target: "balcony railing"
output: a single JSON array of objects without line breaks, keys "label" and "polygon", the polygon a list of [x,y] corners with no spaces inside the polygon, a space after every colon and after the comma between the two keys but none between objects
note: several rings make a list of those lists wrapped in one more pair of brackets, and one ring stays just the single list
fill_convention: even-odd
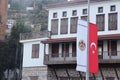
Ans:
[{"label": "balcony railing", "polygon": [[39,31],[41,32],[37,32],[25,33],[21,33],[20,36],[20,40],[24,40],[33,39],[41,38],[50,37],[51,36],[51,32],[49,31]]},{"label": "balcony railing", "polygon": [[44,57],[44,64],[72,64],[70,63],[75,64],[76,62],[76,57],[73,57],[71,52],[70,54],[69,52],[69,56],[65,55],[62,55],[62,53],[58,55],[54,54],[45,54]]},{"label": "balcony railing", "polygon": [[[62,56],[62,53],[58,53],[60,54],[45,54],[44,57],[44,64],[48,64],[48,65],[52,64],[50,65],[55,64],[76,64],[76,56],[72,56],[74,55],[71,53],[69,53],[69,56]],[[112,55],[108,54],[108,51],[103,51],[102,55],[99,55],[99,63],[120,63],[120,51],[117,51],[117,55]],[[110,53],[110,52],[109,51],[109,53]]]}]

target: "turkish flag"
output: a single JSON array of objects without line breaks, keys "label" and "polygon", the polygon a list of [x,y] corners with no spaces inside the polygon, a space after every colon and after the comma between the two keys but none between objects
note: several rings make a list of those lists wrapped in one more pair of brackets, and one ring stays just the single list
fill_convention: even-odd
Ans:
[{"label": "turkish flag", "polygon": [[98,28],[96,24],[90,23],[90,29],[89,27],[90,31],[89,29],[90,34],[89,35],[89,72],[92,73],[98,73],[98,48],[97,45],[98,47],[98,43],[97,40],[98,42],[98,38],[97,31],[98,33]]}]

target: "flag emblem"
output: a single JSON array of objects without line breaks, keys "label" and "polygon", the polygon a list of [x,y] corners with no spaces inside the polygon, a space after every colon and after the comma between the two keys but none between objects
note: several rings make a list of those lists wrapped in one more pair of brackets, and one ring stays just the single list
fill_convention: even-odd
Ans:
[{"label": "flag emblem", "polygon": [[85,40],[80,40],[78,44],[80,50],[83,51],[85,50],[86,46],[85,42],[83,41]]}]

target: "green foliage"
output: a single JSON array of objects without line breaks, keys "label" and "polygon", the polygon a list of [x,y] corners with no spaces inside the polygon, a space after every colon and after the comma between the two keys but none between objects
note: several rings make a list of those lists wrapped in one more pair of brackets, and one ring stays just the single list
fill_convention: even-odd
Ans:
[{"label": "green foliage", "polygon": [[[13,54],[13,58],[12,57],[13,61],[17,59],[17,62],[15,62],[15,64],[13,63],[13,65],[17,65],[18,68],[20,64],[20,62],[19,62],[20,60],[19,60],[21,56],[20,54],[21,54],[21,50],[20,49],[21,49],[21,44],[19,43],[19,40],[20,40],[20,33],[27,33],[27,32],[31,32],[31,28],[30,28],[24,25],[24,23],[23,22],[16,23],[16,25],[13,26],[11,34],[8,40],[8,43],[9,43],[9,47],[12,53],[11,54]],[[13,66],[13,69],[15,66]],[[16,64],[17,63],[17,64]]]},{"label": "green foliage", "polygon": [[17,68],[20,69],[21,65],[20,66],[22,59],[21,48],[21,44],[19,42],[20,37],[20,33],[32,32],[31,31],[31,29],[30,28],[25,26],[23,22],[20,21],[19,23],[15,23],[17,24],[13,26],[11,34],[9,38],[4,42],[0,42],[0,80],[1,80],[1,79],[3,76],[3,72],[7,69],[13,69]]}]

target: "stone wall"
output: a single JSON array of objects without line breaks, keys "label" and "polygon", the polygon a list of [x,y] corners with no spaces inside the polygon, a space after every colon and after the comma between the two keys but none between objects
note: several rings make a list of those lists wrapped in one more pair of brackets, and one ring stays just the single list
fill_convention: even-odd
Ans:
[{"label": "stone wall", "polygon": [[22,75],[22,80],[47,80],[47,67],[45,66],[41,66],[43,67],[31,67],[23,68]]},{"label": "stone wall", "polygon": [[[75,67],[70,68],[64,67],[66,68],[60,67],[62,68],[58,67],[60,68],[55,67],[57,68],[53,67],[49,67],[45,66],[47,67],[35,67],[23,68],[23,72],[22,76],[23,74],[22,80],[81,80],[82,77],[82,80],[85,80],[85,75],[86,77],[85,73],[76,71]],[[104,77],[104,80],[111,78],[115,78],[111,80],[118,80],[118,79],[116,74],[117,71],[118,74],[119,79],[120,77],[120,68],[106,68],[101,68],[101,71],[100,69],[98,74],[90,74],[90,77],[94,79],[95,78],[97,80],[103,80]],[[115,70],[113,69],[116,69],[116,71],[115,73]],[[103,74],[103,78],[102,76]]]},{"label": "stone wall", "polygon": [[[86,73],[76,71],[76,69],[74,68],[48,68],[48,80],[57,80],[58,77],[58,80],[81,80],[82,77],[82,80],[85,80],[86,75],[84,74]],[[90,74],[90,76],[91,80],[93,79],[91,78],[95,79],[94,78],[97,80],[103,80],[104,77],[104,80],[108,79],[113,78],[112,80],[118,80],[117,76],[114,69],[116,68],[114,68],[101,68],[102,72],[101,74],[100,69],[98,74]],[[116,69],[118,74],[118,77],[120,77],[120,74],[119,76],[120,72],[117,67]],[[67,78],[69,79],[64,79]],[[103,74],[103,78],[102,76]]]}]

